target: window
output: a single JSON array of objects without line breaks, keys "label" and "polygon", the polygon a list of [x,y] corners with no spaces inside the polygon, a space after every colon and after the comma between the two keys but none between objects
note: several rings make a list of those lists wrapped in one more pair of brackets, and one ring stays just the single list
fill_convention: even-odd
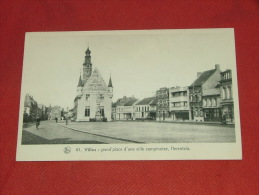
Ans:
[{"label": "window", "polygon": [[226,99],[230,99],[230,94],[229,89],[230,88],[226,87]]},{"label": "window", "polygon": [[90,98],[90,94],[86,94],[86,100],[87,102]]},{"label": "window", "polygon": [[195,116],[198,117],[198,109],[196,107],[195,112]]},{"label": "window", "polygon": [[207,106],[211,107],[211,100],[210,99],[206,100],[208,101],[207,104]]},{"label": "window", "polygon": [[226,89],[222,88],[221,93],[222,99],[225,99],[225,90]]},{"label": "window", "polygon": [[104,107],[102,105],[100,108],[100,112],[101,116],[105,117],[103,116],[105,116],[104,113]]},{"label": "window", "polygon": [[206,108],[207,104],[206,99],[203,99],[203,106],[205,106]]},{"label": "window", "polygon": [[200,114],[201,118],[203,115],[203,111],[204,110],[200,109]]},{"label": "window", "polygon": [[184,104],[185,108],[187,106],[187,102],[185,100]]},{"label": "window", "polygon": [[100,94],[100,99],[101,101],[104,100],[104,95],[102,94]]},{"label": "window", "polygon": [[85,116],[88,117],[90,116],[90,107],[88,106],[86,107],[85,108]]},{"label": "window", "polygon": [[215,97],[213,100],[213,106],[216,107],[217,105],[217,99]]}]

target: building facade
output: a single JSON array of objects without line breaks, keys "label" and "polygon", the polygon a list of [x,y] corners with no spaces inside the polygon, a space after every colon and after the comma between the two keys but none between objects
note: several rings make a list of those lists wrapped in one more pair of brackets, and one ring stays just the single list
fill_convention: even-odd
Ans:
[{"label": "building facade", "polygon": [[148,97],[150,98],[145,98],[141,100],[137,103],[134,106],[134,112],[135,110],[134,118],[137,120],[142,119],[146,119],[155,120],[156,118],[157,102],[157,98],[155,97]]},{"label": "building facade", "polygon": [[134,106],[137,101],[138,103],[138,100],[136,98],[132,97],[128,97],[124,96],[124,97],[117,100],[113,105],[113,112],[114,120],[133,120],[134,118]]},{"label": "building facade", "polygon": [[188,120],[190,119],[190,115],[189,96],[189,91],[188,87],[173,87],[169,89],[169,103],[170,101],[169,108],[172,121],[173,120]]},{"label": "building facade", "polygon": [[219,82],[221,77],[220,73],[221,73],[220,69],[220,65],[216,64],[214,69],[202,72],[203,73],[197,73],[197,78],[189,87],[189,97],[191,116],[191,120],[198,121],[204,121],[203,103],[202,99],[203,95],[203,90],[211,89],[215,87],[218,83]]},{"label": "building facade", "polygon": [[221,101],[220,105],[222,110],[222,115],[224,115],[225,116],[227,121],[230,122],[234,122],[234,104],[233,100],[232,83],[232,72],[231,70],[227,70],[221,73],[221,78],[220,82],[221,86],[220,89]]},{"label": "building facade", "polygon": [[50,120],[55,120],[57,118],[59,120],[61,120],[61,107],[59,106],[53,106],[55,107],[51,107],[50,118]]},{"label": "building facade", "polygon": [[105,82],[99,71],[96,67],[92,70],[91,56],[91,52],[88,47],[85,54],[85,60],[83,64],[83,76],[82,80],[80,75],[78,84],[77,89],[77,94],[74,100],[74,117],[76,121],[111,121],[112,115],[112,107],[113,87],[112,82],[110,77],[108,86]]},{"label": "building facade", "polygon": [[218,84],[215,88],[209,89],[204,89],[203,92],[203,101],[202,99],[203,105],[204,121],[221,121],[221,115],[222,117],[220,103],[221,103],[220,92],[220,85]]},{"label": "building facade", "polygon": [[164,121],[169,119],[170,118],[169,105],[169,89],[164,87],[165,88],[160,88],[160,89],[156,91],[157,105],[157,114],[156,112],[157,120],[160,121]]}]

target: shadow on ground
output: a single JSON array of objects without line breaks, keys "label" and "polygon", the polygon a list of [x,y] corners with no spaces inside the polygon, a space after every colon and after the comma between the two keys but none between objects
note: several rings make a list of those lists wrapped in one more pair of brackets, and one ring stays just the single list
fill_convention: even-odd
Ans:
[{"label": "shadow on ground", "polygon": [[69,138],[65,138],[55,139],[49,140],[33,134],[27,131],[23,130],[22,137],[22,145],[28,145],[45,144],[104,144],[106,143],[96,141],[92,141],[76,140],[70,140]]}]

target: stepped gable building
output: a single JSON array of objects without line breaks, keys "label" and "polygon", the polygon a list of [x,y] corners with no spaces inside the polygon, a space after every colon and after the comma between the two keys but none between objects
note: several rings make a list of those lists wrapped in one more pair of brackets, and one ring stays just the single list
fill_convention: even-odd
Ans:
[{"label": "stepped gable building", "polygon": [[157,103],[158,101],[157,97],[148,97],[143,99],[137,103],[136,103],[134,107],[135,107],[135,119],[150,119],[155,120],[156,118]]},{"label": "stepped gable building", "polygon": [[171,115],[171,119],[175,121],[176,120],[189,120],[190,116],[190,114],[189,109],[190,111],[189,102],[189,92],[188,87],[182,87],[176,86],[178,87],[173,87],[169,89],[169,100],[170,104],[169,107]]},{"label": "stepped gable building", "polygon": [[85,60],[83,64],[83,79],[80,74],[77,90],[77,94],[74,100],[74,117],[76,121],[111,121],[112,111],[112,107],[113,87],[111,77],[110,78],[108,85],[105,82],[99,71],[96,67],[92,70],[91,56],[91,52],[88,47],[85,53]]},{"label": "stepped gable building", "polygon": [[220,65],[216,64],[214,69],[205,71],[201,73],[197,72],[197,78],[189,87],[189,96],[191,115],[191,120],[198,121],[204,121],[203,106],[202,102],[203,92],[205,90],[214,88],[218,83],[220,80],[221,76]]},{"label": "stepped gable building", "polygon": [[170,118],[169,105],[169,89],[165,87],[163,87],[156,91],[157,103],[157,110],[156,117],[157,115],[157,120],[161,121],[162,120],[168,120]]},{"label": "stepped gable building", "polygon": [[234,106],[232,88],[232,71],[228,69],[228,70],[225,71],[221,73],[221,78],[220,82],[221,86],[220,87],[221,103],[220,103],[222,110],[222,115],[224,115],[225,116],[227,121],[230,122],[234,122]]}]

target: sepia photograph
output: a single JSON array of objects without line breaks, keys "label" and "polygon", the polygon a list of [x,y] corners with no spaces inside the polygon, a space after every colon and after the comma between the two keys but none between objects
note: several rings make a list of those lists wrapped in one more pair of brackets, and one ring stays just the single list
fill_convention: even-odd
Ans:
[{"label": "sepia photograph", "polygon": [[228,28],[216,29],[147,30],[121,31],[55,32],[26,32],[21,93],[17,151],[17,161],[71,160],[172,160],[205,159],[242,159],[241,140],[235,48],[234,29]]}]

